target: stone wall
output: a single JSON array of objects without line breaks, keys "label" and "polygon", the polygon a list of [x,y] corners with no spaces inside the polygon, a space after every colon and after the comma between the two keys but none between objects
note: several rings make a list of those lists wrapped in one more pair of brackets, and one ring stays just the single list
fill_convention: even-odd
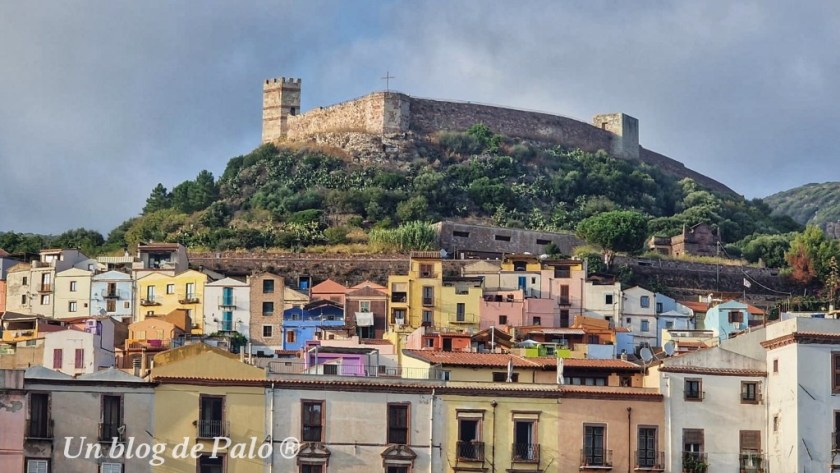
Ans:
[{"label": "stone wall", "polygon": [[357,99],[326,107],[311,110],[301,115],[289,116],[287,122],[287,138],[291,140],[302,140],[319,133],[339,131],[346,132],[360,132],[372,134],[393,133],[407,130],[409,111],[409,104],[404,94],[379,92]]}]

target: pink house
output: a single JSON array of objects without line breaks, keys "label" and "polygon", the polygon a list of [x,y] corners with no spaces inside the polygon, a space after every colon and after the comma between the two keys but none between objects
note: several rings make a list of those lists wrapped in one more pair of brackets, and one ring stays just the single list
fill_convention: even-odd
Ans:
[{"label": "pink house", "polygon": [[2,426],[2,435],[0,435],[0,472],[24,472],[24,462],[25,458],[24,445],[27,406],[26,405],[26,396],[23,390],[24,386],[24,370],[0,370],[0,407],[0,426]]}]

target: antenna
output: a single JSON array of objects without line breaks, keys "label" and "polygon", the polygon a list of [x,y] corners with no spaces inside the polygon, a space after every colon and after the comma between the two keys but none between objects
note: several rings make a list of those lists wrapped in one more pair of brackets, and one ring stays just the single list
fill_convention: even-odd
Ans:
[{"label": "antenna", "polygon": [[640,350],[640,355],[645,364],[649,364],[653,359],[654,358],[652,352],[649,347],[645,347]]},{"label": "antenna", "polygon": [[666,342],[663,348],[664,352],[669,356],[673,356],[676,347],[674,342],[673,341],[669,341],[667,342]]}]

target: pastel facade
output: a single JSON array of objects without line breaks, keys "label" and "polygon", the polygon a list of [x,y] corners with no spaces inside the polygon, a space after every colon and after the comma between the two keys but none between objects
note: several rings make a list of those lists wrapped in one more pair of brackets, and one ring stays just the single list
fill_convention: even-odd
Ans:
[{"label": "pastel facade", "polygon": [[29,314],[36,314],[51,317],[55,314],[55,305],[56,276],[63,271],[75,268],[91,271],[95,270],[97,263],[77,250],[63,249],[49,249],[40,251],[40,257],[29,264],[20,264],[10,268],[7,275],[6,304],[8,311]]},{"label": "pastel facade", "polygon": [[192,325],[190,319],[178,310],[164,317],[149,317],[139,322],[128,325],[128,336],[123,347],[121,367],[126,368],[136,367],[144,369],[151,365],[150,358],[162,351],[178,347],[184,344],[185,337]]},{"label": "pastel facade", "polygon": [[12,258],[0,248],[0,313],[3,313],[6,309],[6,296],[7,286],[6,279],[9,269],[21,262]]},{"label": "pastel facade", "polygon": [[295,307],[284,311],[284,320],[281,328],[283,339],[283,350],[299,350],[305,346],[307,341],[316,339],[317,335],[321,333],[324,328],[331,327],[343,327],[345,324],[343,307],[328,300],[312,301],[302,308]]},{"label": "pastel facade", "polygon": [[362,339],[380,339],[385,332],[387,324],[388,304],[388,297],[386,291],[370,286],[350,289],[346,294],[345,311],[348,324],[354,326],[358,337]]},{"label": "pastel facade", "polygon": [[94,272],[84,269],[76,268],[72,268],[67,270],[57,273],[55,280],[55,287],[54,291],[55,305],[53,315],[56,318],[62,318],[85,317],[99,314],[91,312],[91,293],[92,279]]},{"label": "pastel facade", "polygon": [[183,245],[175,243],[149,243],[138,245],[136,256],[133,260],[132,265],[133,275],[134,279],[139,279],[154,272],[163,272],[170,275],[174,275],[186,271],[189,267],[186,249]]},{"label": "pastel facade", "polygon": [[310,298],[312,301],[319,300],[329,300],[338,304],[343,305],[345,302],[345,298],[348,288],[330,279],[328,279],[312,287],[310,291]]},{"label": "pastel facade", "polygon": [[0,437],[0,471],[7,472],[19,472],[24,471],[26,458],[24,450],[24,440],[27,424],[27,402],[28,398],[24,390],[24,369],[0,369],[0,410],[0,425],[3,433]]},{"label": "pastel facade", "polygon": [[749,319],[750,317],[748,305],[737,301],[732,300],[713,306],[707,310],[704,320],[704,329],[712,332],[717,339],[723,340],[731,337],[738,333],[745,331],[749,326]]},{"label": "pastel facade", "polygon": [[622,308],[620,326],[629,329],[634,339],[632,344],[636,350],[645,346],[656,346],[657,338],[656,293],[638,286],[622,291]]},{"label": "pastel facade", "polygon": [[91,318],[85,321],[83,328],[70,327],[64,330],[44,334],[44,356],[42,365],[69,375],[76,375],[95,372],[104,369],[116,366],[115,353],[113,349],[115,342],[115,322],[110,319],[99,320]]},{"label": "pastel facade", "polygon": [[134,313],[135,307],[134,283],[130,275],[119,271],[107,271],[93,276],[91,283],[90,312],[94,315],[105,315],[131,322]]},{"label": "pastel facade", "polygon": [[136,281],[136,292],[137,320],[143,320],[146,316],[165,315],[176,309],[185,309],[193,322],[192,334],[204,334],[203,316],[205,299],[204,294],[204,288],[207,281],[207,275],[194,270],[188,270],[174,275],[170,275],[163,272],[154,272],[142,277]]},{"label": "pastel facade", "polygon": [[[263,272],[254,274],[248,279],[249,287],[250,320],[249,325],[250,334],[249,339],[252,345],[252,352],[268,355],[282,348],[283,340],[283,334],[281,328],[283,321],[283,313],[285,309],[286,293],[291,290],[286,287],[283,278],[277,275]],[[308,302],[308,296],[300,294],[303,300],[302,305]]]},{"label": "pastel facade", "polygon": [[230,278],[224,279],[205,284],[204,325],[209,333],[216,332],[229,332],[236,331],[248,337],[250,333],[251,307],[250,300],[251,287],[249,283]]}]

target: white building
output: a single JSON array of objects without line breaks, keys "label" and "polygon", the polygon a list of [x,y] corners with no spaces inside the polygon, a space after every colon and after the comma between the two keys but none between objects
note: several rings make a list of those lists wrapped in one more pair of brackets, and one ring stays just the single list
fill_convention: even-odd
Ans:
[{"label": "white building", "polygon": [[629,329],[634,339],[633,343],[636,348],[647,345],[656,347],[657,339],[656,294],[644,288],[637,286],[623,291],[621,303],[621,320],[618,325]]},{"label": "white building", "polygon": [[57,273],[55,280],[54,297],[55,301],[54,318],[69,318],[86,317],[92,315],[90,307],[91,293],[91,283],[94,272],[90,270],[75,267]]},{"label": "white building", "polygon": [[71,375],[95,372],[99,370],[115,366],[115,355],[114,351],[116,322],[109,318],[89,318],[76,326],[71,326],[63,330],[43,333],[44,343],[43,366]]},{"label": "white building", "polygon": [[250,338],[250,284],[231,278],[225,278],[205,285],[204,324],[206,333],[236,331]]},{"label": "white building", "polygon": [[620,282],[605,281],[591,278],[585,282],[584,291],[584,310],[587,316],[592,316],[599,317],[614,323],[614,326],[622,326],[621,322],[622,304],[622,294]]}]

